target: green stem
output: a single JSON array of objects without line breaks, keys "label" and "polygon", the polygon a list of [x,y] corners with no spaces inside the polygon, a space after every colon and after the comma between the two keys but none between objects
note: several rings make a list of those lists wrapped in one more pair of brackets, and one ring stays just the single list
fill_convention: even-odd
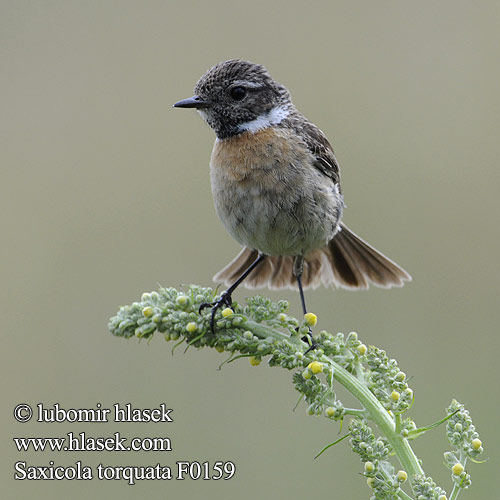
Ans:
[{"label": "green stem", "polygon": [[398,435],[401,431],[402,421],[401,416],[400,414],[396,414],[395,417],[395,430]]},{"label": "green stem", "polygon": [[366,410],[364,409],[345,408],[345,414],[355,416],[361,418],[366,418],[369,416]]},{"label": "green stem", "polygon": [[363,385],[360,381],[346,370],[324,355],[324,361],[331,364],[334,370],[334,378],[340,383],[352,394],[360,401],[369,413],[371,418],[377,425],[381,431],[386,437],[393,448],[403,468],[411,478],[416,475],[423,475],[424,473],[417,458],[407,440],[396,432],[394,421],[386,410],[367,387]]},{"label": "green stem", "polygon": [[448,500],[456,500],[460,492],[460,488],[458,487],[457,483],[454,483],[450,497],[450,499]]},{"label": "green stem", "polygon": [[398,492],[398,495],[401,499],[406,500],[412,500],[414,499],[407,494],[407,493],[400,489]]}]

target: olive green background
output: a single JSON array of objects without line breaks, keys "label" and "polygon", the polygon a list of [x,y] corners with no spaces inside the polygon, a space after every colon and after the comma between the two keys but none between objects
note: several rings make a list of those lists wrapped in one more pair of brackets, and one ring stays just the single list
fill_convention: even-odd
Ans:
[{"label": "olive green background", "polygon": [[[500,6],[496,1],[266,1],[0,1],[1,182],[0,186],[2,343],[1,482],[5,499],[114,498],[240,499],[269,498],[370,498],[359,461],[344,442],[315,461],[313,455],[338,436],[338,424],[306,415],[303,403],[292,413],[297,397],[288,372],[241,360],[217,370],[225,355],[209,351],[175,352],[159,336],[148,343],[111,337],[106,323],[119,307],[162,285],[178,287],[186,283],[211,284],[211,276],[239,251],[214,213],[207,168],[214,135],[195,112],[170,108],[179,99],[191,96],[195,82],[207,68],[222,60],[239,56],[263,64],[290,89],[297,107],[329,135],[341,165],[347,225],[410,271],[414,281],[402,289],[353,293],[323,289],[307,293],[309,308],[319,315],[319,327],[334,332],[356,330],[364,342],[385,348],[409,376],[417,399],[410,413],[421,426],[439,420],[453,396],[468,405],[483,442],[488,463],[468,466],[474,483],[463,499],[490,499],[498,467],[499,293],[499,92]],[[178,460],[234,460],[238,471],[231,481],[145,481],[129,487],[122,481],[13,481],[14,461],[46,466],[50,460],[61,466],[80,460],[86,465],[172,465]],[[20,402],[77,408],[108,407],[117,402],[147,409],[164,402],[173,410],[173,424],[68,424],[16,423],[11,412]],[[95,436],[168,436],[174,449],[164,453],[16,452],[12,437],[63,436],[70,431]],[[429,475],[450,492],[449,472],[442,466],[442,452],[448,450],[442,427],[416,441],[415,449]],[[298,295],[287,291],[268,295],[290,300],[292,313],[300,314]],[[234,298],[241,300],[250,293],[241,288]]]}]

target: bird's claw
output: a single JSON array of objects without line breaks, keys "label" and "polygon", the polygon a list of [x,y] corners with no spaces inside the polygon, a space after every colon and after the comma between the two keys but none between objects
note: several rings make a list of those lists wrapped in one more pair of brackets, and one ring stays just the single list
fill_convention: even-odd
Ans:
[{"label": "bird's claw", "polygon": [[309,328],[308,331],[308,335],[303,336],[301,339],[304,342],[309,344],[309,348],[306,350],[304,354],[306,354],[313,350],[315,350],[318,346],[312,334],[311,328]]},{"label": "bird's claw", "polygon": [[201,316],[202,310],[209,307],[211,308],[210,325],[211,330],[213,335],[215,332],[215,316],[218,309],[225,305],[226,306],[232,309],[232,302],[231,293],[223,292],[218,300],[210,303],[204,303],[200,304],[198,311]]},{"label": "bird's claw", "polygon": [[304,354],[308,354],[311,351],[315,350],[318,346],[313,337],[312,336],[309,340],[307,337],[304,337],[306,342],[310,343],[310,345],[308,349],[304,352]]}]

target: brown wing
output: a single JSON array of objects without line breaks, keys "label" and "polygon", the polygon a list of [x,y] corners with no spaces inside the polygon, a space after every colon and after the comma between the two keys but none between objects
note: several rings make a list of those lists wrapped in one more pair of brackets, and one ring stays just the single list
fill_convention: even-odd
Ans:
[{"label": "brown wing", "polygon": [[333,149],[325,135],[319,128],[299,114],[293,116],[287,119],[288,125],[294,128],[298,135],[302,137],[305,143],[316,159],[314,166],[325,175],[331,178],[334,183],[338,185],[340,190],[340,172],[339,165],[335,157]]},{"label": "brown wing", "polygon": [[316,158],[314,166],[324,174],[332,179],[335,184],[340,184],[340,172],[339,165],[337,161],[332,147],[323,132],[313,124],[307,121],[305,125],[302,129],[302,134],[307,145]]}]

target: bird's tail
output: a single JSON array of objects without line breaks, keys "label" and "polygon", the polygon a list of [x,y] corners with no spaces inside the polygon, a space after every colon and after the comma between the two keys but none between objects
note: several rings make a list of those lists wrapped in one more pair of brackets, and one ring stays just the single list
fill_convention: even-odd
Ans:
[{"label": "bird's tail", "polygon": [[[386,288],[403,286],[405,281],[411,281],[411,277],[407,272],[348,229],[345,225],[341,224],[341,228],[328,245],[305,256],[304,267],[302,281],[304,288],[316,288],[321,285],[338,287],[350,289],[367,289],[370,284]],[[293,274],[294,256],[268,256],[246,279],[243,283],[247,288],[260,288],[266,286],[271,289],[281,289],[286,288],[297,289],[297,282]],[[230,286],[249,266],[257,257],[257,251],[244,247],[241,252],[225,267],[214,276],[214,281]]]}]

